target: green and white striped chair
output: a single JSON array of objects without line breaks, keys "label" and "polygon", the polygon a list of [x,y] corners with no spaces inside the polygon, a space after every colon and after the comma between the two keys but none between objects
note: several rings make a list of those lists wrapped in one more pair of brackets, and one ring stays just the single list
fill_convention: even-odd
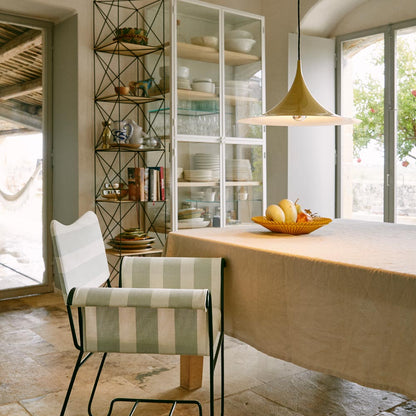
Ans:
[{"label": "green and white striped chair", "polygon": [[[125,257],[121,264],[119,288],[101,287],[108,283],[109,273],[104,244],[96,214],[88,212],[72,224],[66,226],[55,220],[50,224],[57,270],[63,294],[67,306],[74,345],[80,351],[60,414],[64,415],[77,373],[82,364],[95,352],[104,352],[88,405],[88,414],[92,415],[91,411],[92,403],[107,352],[191,355],[208,355],[210,362],[210,415],[214,416],[214,371],[219,355],[221,359],[221,415],[224,409],[224,362],[223,275],[224,261],[220,258],[191,258]],[[192,400],[159,400],[128,398],[118,398],[111,401],[109,416],[116,401],[133,402],[131,416],[140,402],[172,403],[170,416],[177,403],[196,404],[202,416],[202,408],[199,402]],[[78,336],[72,312],[73,307],[78,308]]]}]

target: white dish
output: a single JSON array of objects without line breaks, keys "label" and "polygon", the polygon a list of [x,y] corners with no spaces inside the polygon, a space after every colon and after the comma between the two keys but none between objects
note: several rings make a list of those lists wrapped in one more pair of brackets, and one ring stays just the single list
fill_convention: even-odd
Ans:
[{"label": "white dish", "polygon": [[178,79],[177,83],[177,87],[180,89],[191,89],[191,85],[189,81],[190,80],[180,80]]},{"label": "white dish", "polygon": [[178,227],[179,229],[194,228],[203,228],[208,226],[210,222],[211,221],[201,221],[203,222],[193,223],[179,223],[178,221]]},{"label": "white dish", "polygon": [[184,219],[179,219],[178,222],[183,224],[188,223],[199,223],[204,221],[203,217],[196,217],[198,218]]},{"label": "white dish", "polygon": [[247,39],[233,38],[231,39],[226,39],[224,43],[225,47],[226,50],[244,53],[249,53],[256,42],[256,41],[252,39]]},{"label": "white dish", "polygon": [[206,82],[207,83],[199,82],[197,83],[193,83],[192,86],[192,90],[200,92],[210,93],[214,94],[215,92],[215,84]]},{"label": "white dish", "polygon": [[252,33],[244,30],[232,30],[225,33],[225,38],[226,40],[231,39],[253,39],[253,37]]},{"label": "white dish", "polygon": [[[188,78],[190,74],[190,70],[189,67],[183,66],[178,66],[177,69],[177,77],[180,78]],[[170,74],[170,67],[168,66],[163,66],[159,67],[159,74],[161,78],[169,78]]]},{"label": "white dish", "polygon": [[209,47],[216,48],[218,45],[218,38],[214,36],[197,36],[199,37],[195,37],[191,38],[191,43],[196,45]]}]

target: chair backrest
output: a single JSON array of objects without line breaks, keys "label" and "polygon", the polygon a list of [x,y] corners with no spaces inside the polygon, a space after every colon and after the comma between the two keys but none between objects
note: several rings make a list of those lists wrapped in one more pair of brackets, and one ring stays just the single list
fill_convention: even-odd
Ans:
[{"label": "chair backrest", "polygon": [[68,225],[64,225],[55,220],[51,221],[51,231],[54,253],[59,279],[65,302],[68,294],[73,287],[100,287],[109,277],[109,271],[104,244],[99,224],[98,219],[95,213],[89,211],[72,224]]},{"label": "chair backrest", "polygon": [[124,287],[145,288],[195,289],[209,289],[211,293],[213,308],[221,308],[221,291],[223,267],[223,260],[220,258],[183,258],[161,257],[124,257],[121,268],[120,285]]}]

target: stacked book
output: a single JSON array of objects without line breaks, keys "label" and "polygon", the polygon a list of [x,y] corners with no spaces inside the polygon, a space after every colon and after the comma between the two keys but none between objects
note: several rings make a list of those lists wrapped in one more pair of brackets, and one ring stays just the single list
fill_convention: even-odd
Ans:
[{"label": "stacked book", "polygon": [[139,167],[137,168],[128,168],[128,196],[129,200],[138,201],[165,201],[165,192],[164,169],[163,167]]}]

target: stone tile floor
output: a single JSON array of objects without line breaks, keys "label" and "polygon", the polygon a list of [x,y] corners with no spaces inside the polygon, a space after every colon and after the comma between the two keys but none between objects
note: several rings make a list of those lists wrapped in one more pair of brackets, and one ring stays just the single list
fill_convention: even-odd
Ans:
[{"label": "stone tile floor", "polygon": [[[269,357],[234,339],[226,337],[226,383],[225,416],[407,416],[416,415],[416,403],[399,394],[366,388],[348,381],[307,370],[289,363]],[[58,416],[77,354],[72,344],[66,312],[61,296],[57,294],[42,295],[0,302],[0,416]],[[107,359],[93,409],[94,415],[106,415],[110,397],[141,397],[190,398],[200,400],[203,404],[204,415],[208,414],[208,371],[204,370],[203,388],[190,392],[178,387],[179,373],[179,358],[173,356],[113,354]],[[71,416],[87,416],[87,402],[99,356],[94,356],[81,368],[66,415]],[[143,406],[140,415],[168,415],[167,406]],[[178,406],[175,415],[197,415],[194,407]],[[116,406],[113,416],[129,415],[127,410],[122,406]]]}]

